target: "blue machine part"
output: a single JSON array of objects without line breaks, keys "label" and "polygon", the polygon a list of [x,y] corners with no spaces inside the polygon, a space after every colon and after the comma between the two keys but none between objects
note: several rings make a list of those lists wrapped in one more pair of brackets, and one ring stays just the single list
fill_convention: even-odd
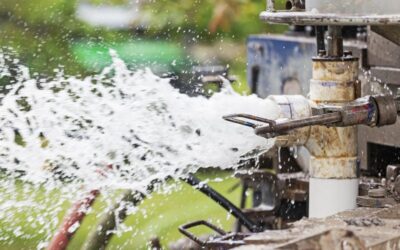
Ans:
[{"label": "blue machine part", "polygon": [[317,49],[315,38],[296,36],[272,35],[253,35],[248,38],[247,45],[248,56],[247,73],[247,80],[252,92],[264,98],[269,95],[292,94],[301,94],[306,96],[309,91],[309,82],[312,76],[312,62],[311,58],[316,55]]}]

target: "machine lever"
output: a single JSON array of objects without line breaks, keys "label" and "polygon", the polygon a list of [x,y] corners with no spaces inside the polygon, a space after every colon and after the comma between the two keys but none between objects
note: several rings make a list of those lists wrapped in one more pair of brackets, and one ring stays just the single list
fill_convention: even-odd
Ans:
[{"label": "machine lever", "polygon": [[[222,118],[228,121],[246,126],[251,127],[255,130],[255,134],[266,138],[272,138],[278,136],[283,135],[292,130],[299,128],[315,125],[328,125],[342,121],[341,120],[341,112],[332,112],[334,113],[329,113],[310,117],[308,118],[292,120],[289,120],[281,122],[267,119],[251,115],[245,114],[237,114],[225,116]],[[239,118],[244,118],[248,120],[258,121],[263,123],[267,123],[267,125],[262,125],[253,123]]]},{"label": "machine lever", "polygon": [[[266,123],[269,125],[267,126],[274,127],[276,124],[277,123],[273,120],[268,119],[252,115],[246,114],[231,114],[233,115],[229,115],[222,117],[227,121],[228,121],[246,126],[254,128],[254,129],[260,126],[254,123],[245,120],[263,122],[261,123]],[[240,118],[245,118],[243,119],[238,119]]]},{"label": "machine lever", "polygon": [[[400,114],[400,97],[378,95],[376,96],[368,96],[357,99],[342,106],[338,106],[320,105],[316,110],[323,113],[308,117],[296,119],[289,119],[272,120],[246,114],[235,114],[222,117],[228,121],[250,127],[254,129],[256,135],[266,138],[273,138],[279,136],[285,135],[296,129],[312,126],[327,126],[344,127],[358,125],[364,125],[372,127],[390,125],[396,123],[398,114]],[[249,121],[259,121],[268,125],[257,124]]]}]

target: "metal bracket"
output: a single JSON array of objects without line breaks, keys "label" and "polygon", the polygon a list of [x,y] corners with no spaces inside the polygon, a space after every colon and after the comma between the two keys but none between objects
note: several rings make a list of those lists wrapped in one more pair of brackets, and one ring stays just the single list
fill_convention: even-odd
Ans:
[{"label": "metal bracket", "polygon": [[225,231],[208,222],[203,220],[199,220],[199,221],[192,222],[181,226],[179,227],[179,231],[190,239],[192,240],[201,246],[206,246],[207,242],[208,241],[203,241],[199,238],[193,234],[188,231],[188,229],[189,229],[200,226],[205,226],[213,230],[213,231],[218,233],[218,234],[223,236],[227,234]]},{"label": "metal bracket", "polygon": [[[275,126],[276,124],[277,123],[273,120],[268,119],[252,115],[246,114],[234,114],[232,115],[228,115],[223,117],[223,119],[224,119],[231,122],[246,126],[250,127],[255,129],[256,128],[262,125],[259,125],[245,120],[256,121],[268,124],[271,128]],[[240,119],[240,118],[244,118],[245,119]]]},{"label": "metal bracket", "polygon": [[[203,248],[208,249],[228,249],[237,247],[245,244],[243,240],[244,238],[249,236],[251,234],[235,233],[228,233],[212,224],[208,222],[203,220],[199,220],[194,222],[183,225],[179,227],[179,231],[190,239],[198,244]],[[204,226],[210,228],[221,236],[216,238],[204,241],[187,230],[199,226]]]},{"label": "metal bracket", "polygon": [[[254,129],[257,136],[258,135],[267,138],[273,138],[282,135],[284,135],[293,130],[296,129],[314,125],[330,125],[341,121],[342,118],[340,112],[333,112],[320,115],[313,116],[306,118],[283,121],[277,123],[276,121],[263,118],[251,115],[245,114],[237,114],[225,116],[223,118],[228,121],[242,125],[250,127]],[[244,118],[250,120],[262,122],[269,125],[264,126],[253,123],[239,118]]]}]

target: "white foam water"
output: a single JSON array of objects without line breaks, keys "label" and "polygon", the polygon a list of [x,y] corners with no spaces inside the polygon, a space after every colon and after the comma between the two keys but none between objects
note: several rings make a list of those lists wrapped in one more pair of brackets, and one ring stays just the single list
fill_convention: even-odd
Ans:
[{"label": "white foam water", "polygon": [[[84,78],[63,76],[61,70],[53,80],[33,79],[26,67],[18,65],[16,81],[2,98],[0,108],[0,166],[7,175],[2,179],[0,187],[4,195],[0,207],[0,221],[9,220],[24,207],[32,210],[30,226],[35,225],[48,240],[59,222],[57,216],[66,200],[74,201],[89,189],[101,189],[105,196],[108,190],[125,189],[142,189],[154,179],[163,179],[167,176],[178,178],[201,167],[215,167],[226,168],[235,166],[241,155],[256,148],[269,148],[266,140],[253,136],[251,129],[237,125],[228,123],[222,119],[223,115],[235,113],[249,113],[266,117],[275,118],[269,102],[254,96],[242,96],[236,93],[227,85],[221,91],[210,98],[202,97],[190,97],[180,93],[169,84],[169,80],[157,77],[148,70],[131,71],[113,52],[113,63],[99,74]],[[23,192],[24,197],[16,197],[12,195],[18,187],[12,177],[31,183]],[[9,76],[11,72],[6,64],[7,55],[0,53],[0,78]],[[25,237],[23,228],[9,228],[15,237]],[[37,197],[34,192],[38,189],[57,200],[45,201],[46,197]],[[0,233],[0,241],[9,239]],[[55,192],[56,196],[49,194]]]}]

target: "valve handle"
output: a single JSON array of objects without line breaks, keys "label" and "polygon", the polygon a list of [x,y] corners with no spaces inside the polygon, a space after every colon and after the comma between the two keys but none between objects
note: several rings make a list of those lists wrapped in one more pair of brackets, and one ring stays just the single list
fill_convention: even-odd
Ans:
[{"label": "valve handle", "polygon": [[[310,126],[317,125],[332,125],[341,121],[342,120],[342,116],[340,112],[332,112],[324,114],[312,116],[307,118],[303,118],[279,122],[251,115],[245,114],[237,114],[225,116],[223,118],[228,121],[246,126],[251,127],[255,130],[255,134],[266,138],[273,138],[282,135],[284,135],[293,130]],[[258,121],[261,122],[269,124],[267,125],[262,125],[253,123],[240,118],[244,118],[248,120]]]},{"label": "valve handle", "polygon": [[[319,114],[304,118],[281,120],[272,120],[246,114],[235,114],[222,117],[228,121],[250,127],[255,130],[255,134],[267,138],[272,138],[286,134],[293,130],[313,126],[331,126],[342,127],[358,125],[366,125],[372,127],[390,125],[396,123],[398,114],[400,116],[400,97],[386,96],[379,95],[377,96],[367,96],[357,99],[342,106],[336,106],[322,105],[316,110]],[[256,124],[250,121],[259,121],[268,125]]]},{"label": "valve handle", "polygon": [[[276,121],[260,117],[252,115],[246,114],[231,114],[233,115],[228,115],[222,118],[226,120],[235,123],[250,127],[255,129],[256,128],[262,126],[248,121],[245,120],[256,121],[268,124],[269,127],[273,127],[276,125]],[[243,119],[238,119],[240,118],[245,118]]]}]

